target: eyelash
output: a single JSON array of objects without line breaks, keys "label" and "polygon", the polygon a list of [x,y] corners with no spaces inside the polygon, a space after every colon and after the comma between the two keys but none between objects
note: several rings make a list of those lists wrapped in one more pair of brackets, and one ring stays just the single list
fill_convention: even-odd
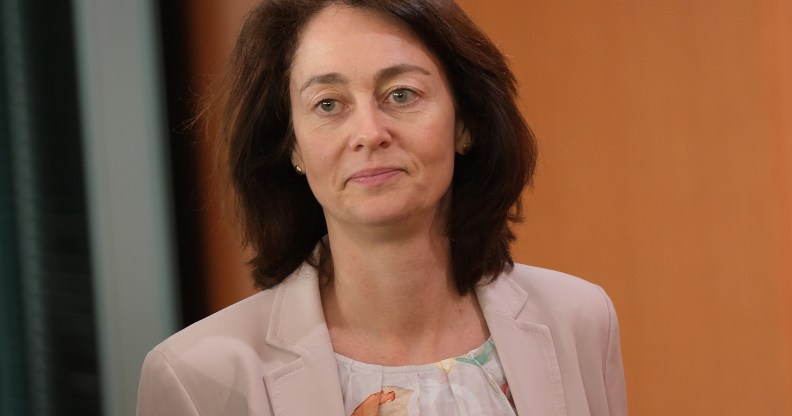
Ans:
[{"label": "eyelash", "polygon": [[[390,90],[386,95],[385,102],[389,101],[400,107],[406,107],[413,103],[417,98],[418,92],[411,88],[403,86],[399,86]],[[336,105],[342,105],[340,100],[332,98],[325,98],[318,101],[314,106],[315,110],[326,115],[332,115],[336,113],[333,111],[322,111],[323,104],[329,103],[333,103]],[[405,93],[409,96],[408,102],[402,103],[396,102],[393,98],[394,94],[398,92]]]},{"label": "eyelash", "polygon": [[[403,86],[399,86],[394,88],[387,93],[386,97],[386,101],[390,101],[399,106],[408,106],[417,99],[418,93],[414,89],[407,87]],[[399,103],[393,100],[393,95],[398,92],[406,93],[411,96],[406,103]]]},{"label": "eyelash", "polygon": [[323,99],[317,102],[314,107],[315,109],[320,110],[323,104],[328,103],[335,103],[336,105],[340,105],[340,101],[335,99],[331,99],[327,98],[328,99]]}]

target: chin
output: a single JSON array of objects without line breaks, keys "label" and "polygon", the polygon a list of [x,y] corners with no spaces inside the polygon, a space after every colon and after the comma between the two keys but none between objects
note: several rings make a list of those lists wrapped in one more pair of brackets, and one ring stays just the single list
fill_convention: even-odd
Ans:
[{"label": "chin", "polygon": [[422,224],[433,224],[437,214],[437,210],[420,207],[414,207],[404,206],[398,207],[391,205],[386,207],[373,207],[356,212],[356,222],[361,225],[376,227],[394,228],[396,232],[409,229],[413,226],[422,226]]},{"label": "chin", "polygon": [[412,216],[408,213],[391,210],[380,210],[378,211],[358,213],[356,220],[360,225],[379,226],[385,226],[398,225],[404,223],[409,222]]},{"label": "chin", "polygon": [[346,224],[352,226],[395,227],[434,223],[438,212],[446,203],[445,195],[432,197],[432,191],[415,193],[416,192],[383,195],[347,201],[343,206],[339,206],[340,210],[325,210],[325,216],[328,221],[335,219],[337,224]]}]

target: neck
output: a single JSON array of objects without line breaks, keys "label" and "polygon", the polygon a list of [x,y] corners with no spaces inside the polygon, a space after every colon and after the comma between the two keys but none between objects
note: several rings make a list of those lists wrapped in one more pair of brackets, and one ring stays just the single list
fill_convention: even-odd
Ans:
[{"label": "neck", "polygon": [[[450,270],[450,247],[448,239],[435,229],[427,227],[431,232],[404,234],[390,233],[355,235],[330,227],[328,237],[332,254],[334,277],[322,290],[323,305],[334,348],[340,353],[362,361],[391,365],[407,362],[431,362],[464,353],[478,346],[488,335],[474,294],[459,295]],[[449,352],[449,346],[461,349]],[[460,338],[469,340],[459,345]]]}]

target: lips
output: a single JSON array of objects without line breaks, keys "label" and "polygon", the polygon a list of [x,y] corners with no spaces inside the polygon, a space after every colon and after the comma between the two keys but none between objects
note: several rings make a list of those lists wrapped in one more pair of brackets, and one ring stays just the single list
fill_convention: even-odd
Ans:
[{"label": "lips", "polygon": [[373,185],[383,183],[395,176],[403,172],[403,170],[396,168],[376,168],[374,169],[367,169],[356,172],[348,178],[348,182]]}]

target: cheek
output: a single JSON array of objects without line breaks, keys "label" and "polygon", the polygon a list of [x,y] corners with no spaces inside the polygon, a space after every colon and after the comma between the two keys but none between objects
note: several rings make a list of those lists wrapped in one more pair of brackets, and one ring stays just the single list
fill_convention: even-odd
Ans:
[{"label": "cheek", "polygon": [[329,128],[326,126],[317,126],[309,120],[300,119],[300,116],[293,119],[293,126],[295,137],[295,141],[299,148],[301,156],[306,165],[310,165],[314,170],[321,169],[323,170],[332,165],[337,161],[343,148],[343,141],[338,139],[342,137],[338,128]]},{"label": "cheek", "polygon": [[305,122],[300,120],[298,116],[297,118],[293,118],[293,127],[295,144],[299,150],[299,154],[304,164],[314,170],[318,169],[324,156],[322,154],[324,149],[317,144],[324,142],[323,138],[306,128]]},{"label": "cheek", "polygon": [[453,170],[455,151],[455,142],[453,130],[454,126],[453,124],[443,123],[430,132],[432,139],[429,143],[431,143],[431,149],[429,150],[438,163],[446,168]]},{"label": "cheek", "polygon": [[333,146],[331,142],[322,137],[313,137],[312,140],[307,140],[301,143],[301,154],[303,159],[307,166],[311,167],[317,173],[321,172],[325,174],[334,169],[338,163],[342,153],[337,148],[337,146]]},{"label": "cheek", "polygon": [[321,203],[322,201],[322,196],[338,188],[337,183],[340,155],[338,151],[328,146],[321,146],[317,144],[321,140],[313,141],[306,141],[301,143],[301,149],[302,159],[307,173],[306,176],[309,185],[313,193]]}]

